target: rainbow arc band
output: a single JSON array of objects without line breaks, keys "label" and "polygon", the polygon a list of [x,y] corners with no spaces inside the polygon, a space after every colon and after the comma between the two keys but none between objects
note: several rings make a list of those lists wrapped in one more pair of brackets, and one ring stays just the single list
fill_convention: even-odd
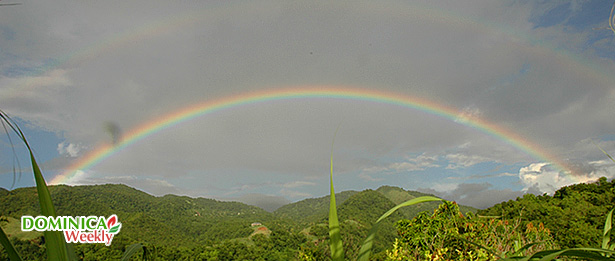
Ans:
[{"label": "rainbow arc band", "polygon": [[440,104],[430,100],[396,93],[380,91],[369,89],[334,86],[299,86],[290,88],[274,89],[257,92],[246,93],[203,102],[192,105],[159,117],[125,133],[124,137],[115,145],[110,144],[102,145],[90,152],[68,168],[65,172],[56,176],[51,180],[50,184],[60,184],[77,174],[79,170],[86,170],[103,161],[115,153],[144,139],[158,132],[211,113],[246,105],[273,102],[283,100],[304,99],[334,99],[360,101],[389,104],[425,112],[434,115],[468,126],[505,142],[538,160],[551,163],[556,169],[570,176],[575,174],[567,164],[533,142],[505,128],[476,117],[460,118],[460,110]]}]

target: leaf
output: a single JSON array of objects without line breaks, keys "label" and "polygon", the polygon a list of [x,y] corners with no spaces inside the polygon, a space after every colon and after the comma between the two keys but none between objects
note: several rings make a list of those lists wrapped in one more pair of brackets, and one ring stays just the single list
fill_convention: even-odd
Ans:
[{"label": "leaf", "polygon": [[[50,195],[44,179],[32,152],[30,151],[32,166],[35,177],[41,210],[42,216],[51,216],[56,217],[55,209],[52,203]],[[69,260],[66,242],[64,237],[60,231],[44,231],[45,243],[47,250],[48,260]]]},{"label": "leaf", "polygon": [[408,206],[425,202],[436,201],[441,201],[442,199],[431,196],[423,196],[421,197],[415,198],[402,203],[392,208],[383,214],[376,222],[369,231],[368,235],[364,241],[361,248],[359,252],[358,260],[365,261],[369,260],[369,255],[370,257],[374,238],[379,226],[379,222],[389,216],[393,213],[398,209],[402,207]]},{"label": "leaf", "polygon": [[68,260],[80,260],[77,257],[75,250],[72,243],[68,243],[66,244],[67,248]]},{"label": "leaf", "polygon": [[473,245],[483,249],[490,253],[491,254],[500,258],[501,259],[503,259],[503,257],[501,256],[496,252],[492,249],[482,245],[469,240],[461,237],[456,236],[452,236],[457,239]]},{"label": "leaf", "polygon": [[613,212],[615,209],[614,207],[608,214],[606,218],[605,223],[603,235],[602,249],[609,249],[610,235],[611,237],[612,229],[612,218]]},{"label": "leaf", "polygon": [[330,162],[330,199],[329,222],[329,226],[330,246],[331,256],[332,260],[337,261],[337,260],[344,261],[344,255],[343,246],[341,238],[340,229],[336,208],[336,204],[335,195],[332,176],[333,174],[333,153],[334,143],[335,137],[339,128],[339,125],[335,132],[332,144]]},{"label": "leaf", "polygon": [[516,256],[521,255],[522,252],[532,247],[533,246],[545,243],[546,242],[532,242],[534,243],[529,243],[520,248],[510,255],[512,256]]},{"label": "leaf", "polygon": [[[22,131],[7,114],[0,110],[0,117],[16,134],[23,142],[29,152],[39,200],[42,215],[55,217],[57,216],[53,205],[49,191],[41,171],[35,159],[33,152]],[[48,260],[72,260],[68,254],[67,245],[61,231],[45,231],[44,234]]]},{"label": "leaf", "polygon": [[[611,254],[615,254],[615,251],[606,250],[597,248],[567,248],[569,249],[557,250],[547,250],[538,252],[520,259],[515,258],[515,260],[519,260],[526,261],[530,260],[549,261],[554,260],[555,258],[564,256],[582,258],[586,260],[613,260],[613,259],[601,255],[600,253]],[[510,258],[504,260],[514,260]]]},{"label": "leaf", "polygon": [[[615,159],[605,151],[592,140],[589,140],[597,147],[609,158],[614,162],[615,162]],[[615,8],[615,3],[614,6]]]},{"label": "leaf", "polygon": [[124,253],[121,258],[121,261],[126,261],[130,260],[130,258],[140,250],[144,250],[145,253],[145,248],[142,244],[138,243],[136,243],[127,247]]},{"label": "leaf", "polygon": [[0,244],[3,246],[7,253],[9,258],[12,260],[22,260],[21,258],[10,241],[8,237],[5,233],[1,227],[0,228]]}]

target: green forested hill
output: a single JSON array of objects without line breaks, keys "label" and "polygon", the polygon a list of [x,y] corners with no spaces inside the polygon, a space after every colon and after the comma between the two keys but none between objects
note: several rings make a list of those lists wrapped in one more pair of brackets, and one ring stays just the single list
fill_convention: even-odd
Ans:
[{"label": "green forested hill", "polygon": [[[292,220],[304,226],[315,223],[327,218],[329,209],[329,196],[323,196],[323,197],[307,199],[285,205],[272,212],[277,216]],[[420,196],[434,196],[429,194],[413,191],[408,191],[398,187],[390,186],[383,186],[374,191],[381,194],[393,203],[392,207],[396,205]],[[438,208],[439,203],[435,202],[429,202],[402,208],[399,211],[403,218],[411,219],[419,213],[423,211],[432,211]],[[347,200],[359,192],[355,191],[345,191],[336,194],[336,202],[339,207],[343,205]],[[467,206],[460,206],[462,213],[472,212],[476,213],[477,209]],[[372,213],[376,215],[375,220],[388,210],[388,208],[380,212]]]},{"label": "green forested hill", "polygon": [[603,177],[596,182],[588,184],[577,184],[561,188],[555,192],[553,196],[546,195],[536,196],[528,193],[521,198],[501,203],[481,211],[477,214],[491,216],[500,216],[504,219],[521,219],[524,225],[529,222],[542,223],[550,230],[556,241],[563,247],[600,247],[606,214],[615,207],[615,181],[608,181]]},{"label": "green forested hill", "polygon": [[[324,197],[306,199],[285,205],[272,212],[277,216],[292,220],[301,225],[305,225],[319,221],[328,216],[329,206],[329,196],[322,196]],[[354,194],[359,193],[356,191],[345,191],[343,192],[336,193],[336,203],[338,207]]]},{"label": "green forested hill", "polygon": [[[340,222],[341,232],[347,259],[352,260],[356,258],[360,245],[376,220],[384,213],[398,204],[417,197],[429,195],[418,192],[408,191],[396,187],[384,186],[376,190],[367,190],[359,192],[349,191],[336,194],[336,202],[338,202],[338,215]],[[319,245],[328,245],[328,218],[329,196],[320,198],[304,200],[284,206],[274,212],[287,217],[293,216],[310,226],[307,230],[309,235],[316,238],[314,242],[323,242]],[[378,253],[381,258],[385,250],[391,246],[397,234],[394,223],[401,219],[410,219],[422,211],[432,212],[438,208],[439,203],[424,203],[402,208],[383,221],[377,234],[374,246],[374,253]],[[308,217],[302,219],[301,215]],[[326,253],[326,249],[321,250]]]},{"label": "green forested hill", "polygon": [[[360,248],[360,244],[352,244],[352,242],[357,242],[361,243],[366,237],[368,232],[379,217],[387,211],[397,205],[378,191],[366,190],[352,196],[341,205],[338,210],[338,214],[339,218],[342,223],[342,235],[344,240],[347,244],[346,249],[346,256],[348,260],[355,260]],[[397,233],[395,229],[394,223],[405,217],[399,212],[395,212],[386,219],[382,221],[376,237],[373,251],[376,253],[381,253],[393,243]]]},{"label": "green forested hill", "polygon": [[[170,195],[162,197],[155,197],[146,193],[124,185],[107,184],[91,186],[50,186],[50,191],[58,215],[81,216],[107,216],[117,213],[119,221],[123,223],[122,233],[118,234],[118,239],[125,237],[139,241],[143,240],[155,244],[178,245],[188,246],[211,241],[245,237],[253,233],[249,225],[253,222],[260,222],[264,224],[277,220],[273,215],[257,207],[251,206],[236,202],[225,202],[209,199]],[[12,217],[18,219],[23,215],[35,216],[40,214],[38,199],[34,188],[21,188],[9,192],[4,196],[0,198],[0,215]]]},{"label": "green forested hill", "polygon": [[[156,197],[124,185],[107,184],[90,186],[68,186],[62,185],[49,187],[58,215],[81,216],[107,216],[117,213],[119,221],[123,223],[122,230],[115,238],[109,252],[105,254],[104,246],[82,245],[77,248],[84,256],[117,257],[126,245],[138,242],[152,245],[172,256],[196,252],[207,253],[220,253],[219,249],[238,248],[244,257],[249,257],[267,249],[275,242],[279,245],[291,244],[286,247],[276,246],[275,254],[282,260],[290,256],[295,256],[302,243],[304,248],[316,251],[312,256],[323,257],[327,254],[326,244],[317,244],[328,241],[327,223],[328,211],[328,197],[309,199],[285,206],[274,213],[267,212],[259,208],[236,202],[224,202],[210,199],[171,195]],[[396,204],[379,192],[368,190],[363,192],[347,191],[337,194],[340,221],[342,221],[343,235],[348,256],[352,256],[377,218]],[[7,222],[17,222],[22,215],[38,216],[40,212],[35,188],[21,188],[10,191],[4,190],[0,202],[0,216],[11,217],[4,221],[3,227],[18,227],[18,225],[7,225]],[[385,226],[378,235],[378,241],[375,246],[375,251],[382,251],[390,245],[395,235],[393,223],[404,216],[397,213],[390,217]],[[251,235],[255,230],[250,226],[254,222],[260,222],[273,233],[268,237],[259,236],[252,239]],[[41,248],[34,245],[38,240],[17,244],[27,248],[35,248],[37,253],[44,253]],[[243,246],[237,242],[248,242],[248,246]],[[17,234],[17,231],[6,230],[10,234]]]},{"label": "green forested hill", "polygon": [[[359,192],[354,191],[348,198],[338,205],[338,218],[340,223],[342,239],[344,246],[346,260],[352,260],[356,259],[361,244],[377,219],[384,213],[396,205],[381,193],[373,190],[366,190]],[[329,252],[328,246],[329,242],[328,237],[328,213],[325,211],[322,215],[310,217],[314,220],[304,231],[310,239],[307,245],[318,250],[315,256],[317,260],[326,259]],[[374,246],[374,253],[379,253],[383,255],[386,248],[390,247],[397,233],[393,224],[398,220],[405,217],[401,214],[397,212],[391,215],[388,219],[384,220],[376,236],[376,240]],[[304,205],[307,202],[297,202]]]},{"label": "green forested hill", "polygon": [[[75,246],[78,254],[87,259],[118,259],[129,244],[143,243],[156,251],[155,255],[163,260],[183,258],[225,260],[230,258],[249,260],[263,258],[270,260],[290,260],[305,257],[315,260],[327,259],[329,254],[328,219],[329,197],[308,199],[286,205],[271,213],[259,208],[236,202],[226,202],[210,199],[171,195],[156,197],[128,186],[107,184],[91,186],[53,186],[49,188],[58,214],[73,216],[108,215],[117,214],[123,226],[110,247],[98,244],[79,244]],[[522,228],[531,223],[536,227],[541,222],[550,230],[557,244],[563,247],[598,246],[606,213],[615,206],[615,182],[603,178],[592,184],[578,184],[560,189],[552,196],[544,195],[540,196],[528,195],[477,212],[482,216],[501,216],[494,219],[503,224],[515,224],[520,219]],[[347,191],[336,194],[341,231],[346,257],[350,259],[355,258],[360,245],[376,220],[389,209],[400,203],[426,194],[384,185],[376,190]],[[13,235],[13,241],[21,253],[30,253],[27,258],[39,259],[46,254],[39,233],[30,235],[20,231],[18,221],[22,215],[39,215],[37,192],[34,188],[18,188],[10,191],[0,188],[0,224],[9,235]],[[439,204],[423,204],[402,208],[382,222],[373,248],[376,259],[384,258],[385,250],[391,248],[400,231],[394,224],[400,220],[413,218],[418,212],[425,211],[422,217],[430,217]],[[263,226],[251,227],[252,222],[261,222]],[[463,213],[475,210],[461,207]],[[0,260],[6,256],[0,248]]]},{"label": "green forested hill", "polygon": [[[107,257],[117,257],[126,245],[138,242],[157,246],[160,251],[175,253],[170,255],[186,255],[189,251],[219,253],[219,249],[242,247],[244,256],[257,255],[275,241],[279,245],[286,245],[280,241],[293,242],[286,248],[277,247],[275,251],[281,257],[296,256],[303,243],[303,249],[311,249],[309,255],[323,258],[327,255],[328,236],[327,223],[329,204],[329,196],[304,200],[283,206],[273,213],[267,212],[260,208],[236,202],[226,202],[210,199],[171,195],[156,197],[125,185],[109,184],[105,185],[79,186],[58,185],[49,187],[58,215],[79,216],[107,216],[117,213],[119,221],[123,223],[122,230],[114,240],[109,253],[100,255]],[[351,257],[357,251],[360,244],[375,221],[385,212],[396,204],[423,194],[388,186],[377,190],[355,191],[345,191],[336,194],[338,209],[347,256]],[[6,217],[2,227],[11,227],[6,233],[17,234],[23,238],[37,238],[40,234],[26,236],[18,230],[18,224],[7,224],[17,222],[22,215],[36,216],[40,213],[38,200],[35,188],[21,188],[9,191],[4,189],[0,190],[0,216]],[[374,247],[375,252],[381,252],[390,246],[396,235],[393,223],[400,219],[410,218],[420,211],[436,209],[437,205],[422,204],[394,214],[384,222]],[[255,239],[251,235],[255,230],[249,225],[254,222],[260,222],[272,233],[269,238],[260,236]],[[100,246],[82,245],[77,248],[86,256],[105,248]],[[44,253],[34,240],[22,247],[36,249],[32,252]],[[244,248],[236,242],[248,242],[248,245],[255,244],[255,248]]]},{"label": "green forested hill", "polygon": [[[382,194],[392,201],[396,205],[415,198],[423,196],[433,196],[433,195],[415,191],[408,191],[398,187],[388,186],[382,186],[376,190]],[[431,212],[438,208],[439,202],[428,202],[398,209],[403,214],[405,218],[410,219],[415,217],[419,213],[425,211],[429,211]],[[477,209],[469,206],[459,205],[461,212],[464,213],[471,212],[476,213]]]}]

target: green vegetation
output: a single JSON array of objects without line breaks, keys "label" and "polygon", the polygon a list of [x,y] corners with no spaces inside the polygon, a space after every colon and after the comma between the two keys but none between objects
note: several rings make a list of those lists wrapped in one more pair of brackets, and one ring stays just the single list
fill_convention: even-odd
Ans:
[{"label": "green vegetation", "polygon": [[504,219],[512,219],[520,217],[522,227],[531,222],[539,222],[544,224],[552,233],[555,240],[560,246],[568,248],[598,246],[602,243],[604,220],[607,213],[615,207],[615,181],[608,182],[603,176],[596,183],[586,184],[577,184],[562,188],[555,192],[553,196],[545,195],[538,196],[527,194],[513,201],[503,202],[487,209],[478,211],[479,215],[500,216]]},{"label": "green vegetation", "polygon": [[[393,249],[387,252],[387,257],[391,260],[431,260],[435,259],[454,260],[494,260],[499,254],[504,256],[527,255],[542,250],[550,249],[557,247],[549,232],[542,224],[529,223],[525,226],[520,226],[520,220],[503,220],[495,218],[486,218],[474,215],[470,212],[466,215],[461,214],[458,205],[453,202],[445,202],[431,215],[427,212],[422,213],[412,220],[400,220],[395,224],[398,230],[399,238],[395,241]],[[528,244],[532,246],[525,249],[521,248]],[[491,251],[480,246],[489,246]]]},{"label": "green vegetation", "polygon": [[[327,260],[330,256],[327,213],[317,208],[322,214],[311,222],[283,218],[258,208],[235,202],[222,202],[209,199],[174,196],[155,197],[124,185],[108,185],[90,186],[49,186],[50,193],[59,215],[107,215],[115,212],[124,226],[110,246],[87,244],[74,244],[76,255],[88,259],[119,259],[134,243],[140,243],[147,248],[147,254],[162,260],[193,257],[224,260],[225,258],[254,259],[267,256],[269,260]],[[481,215],[501,215],[502,211],[492,212],[502,206],[517,206],[522,212],[510,210],[510,217],[488,218],[466,213],[462,216],[457,205],[444,212],[442,204],[436,211],[430,210],[422,212],[415,218],[407,216],[403,209],[420,206],[416,205],[401,208],[382,221],[373,243],[373,260],[404,259],[405,255],[448,254],[445,250],[461,249],[465,257],[476,255],[489,259],[494,256],[491,252],[454,237],[459,237],[490,248],[498,254],[510,257],[516,250],[531,242],[546,241],[550,243],[537,245],[519,254],[526,255],[542,249],[564,247],[554,231],[558,231],[570,240],[590,242],[583,247],[598,247],[602,245],[602,237],[605,226],[604,218],[613,204],[609,197],[615,181],[607,182],[602,180],[595,183],[570,186],[555,193],[565,201],[571,202],[578,188],[583,187],[589,198],[604,198],[594,203],[603,205],[604,213],[596,213],[594,234],[588,238],[584,233],[566,234],[565,229],[551,229],[544,220],[557,219],[549,216],[549,212],[544,212],[543,216],[538,212],[529,217],[536,202],[526,200],[530,198],[536,199],[549,196],[526,196],[515,201],[505,202],[488,209],[479,211]],[[386,187],[375,190],[339,194],[353,194],[337,206],[340,228],[340,232],[345,258],[351,261],[357,257],[362,244],[379,216],[397,204],[380,191],[393,189],[402,192],[400,188]],[[20,188],[9,191],[3,190],[0,200],[0,224],[10,238],[17,252],[26,260],[46,258],[46,249],[39,233],[19,231],[18,220],[22,215],[40,215],[35,188]],[[252,222],[259,222],[271,232],[268,236],[264,234],[253,234]],[[429,245],[417,243],[428,239],[417,235],[435,235],[439,230],[448,232],[432,238]],[[312,199],[293,203],[299,205],[320,200]],[[576,226],[592,218],[570,222]],[[1,251],[0,259],[7,259],[6,251]],[[292,204],[279,209],[297,209]],[[140,248],[135,256],[141,257],[144,253]],[[537,230],[531,233],[527,232],[528,226]],[[550,206],[543,206],[542,211],[550,210]],[[588,206],[588,202],[578,201],[579,204]],[[611,238],[607,244],[613,246]]]},{"label": "green vegetation", "polygon": [[[292,220],[302,226],[308,226],[317,223],[322,222],[322,219],[328,215],[329,207],[329,199],[328,195],[323,197],[306,199],[293,203],[282,206],[273,212],[276,216],[287,219]],[[351,197],[360,192],[354,191],[344,191],[335,194],[336,198],[336,202],[338,207]]]},{"label": "green vegetation", "polygon": [[[433,195],[425,193],[414,191],[407,191],[401,188],[392,186],[382,186],[376,190],[384,195],[392,201],[396,205],[418,197],[427,196],[433,196]],[[424,211],[432,211],[438,208],[438,207],[441,202],[426,202],[421,204],[409,207],[400,208],[399,210],[403,215],[404,217],[409,219],[415,217],[420,213]],[[475,213],[479,210],[470,206],[459,205],[460,211],[462,213],[466,213],[471,212]]]},{"label": "green vegetation", "polygon": [[[76,244],[75,249],[78,256],[119,258],[130,245],[137,243],[153,248],[152,254],[159,257],[173,251],[177,256],[199,253],[210,253],[242,245],[237,251],[243,256],[249,256],[263,251],[262,246],[289,256],[297,257],[302,250],[305,257],[312,257],[317,260],[329,254],[327,224],[327,206],[313,207],[314,212],[321,213],[310,218],[311,222],[280,217],[279,213],[286,213],[284,209],[292,210],[307,203],[323,201],[320,199],[311,199],[289,204],[272,213],[267,212],[259,208],[236,202],[226,202],[209,199],[170,195],[156,197],[124,185],[114,184],[88,186],[50,186],[49,190],[59,215],[98,215],[107,216],[115,213],[123,224],[122,230],[115,238],[110,248],[100,245]],[[353,257],[357,255],[360,245],[379,215],[396,205],[378,190],[368,190],[360,192],[342,192],[337,195],[351,195],[338,208],[346,257]],[[21,232],[17,223],[22,215],[40,216],[35,188],[18,188],[4,193],[0,198],[0,215],[7,220],[0,223],[5,231],[21,244],[44,251],[44,246],[40,246],[40,232]],[[401,212],[396,212],[383,223],[375,241],[374,252],[384,256],[384,250],[391,247],[396,235],[394,223],[397,219],[410,218]],[[272,232],[266,239],[249,236],[255,231],[250,225],[255,222],[261,223]],[[271,248],[268,241],[277,242],[283,247]],[[41,256],[32,255],[28,259]]]}]

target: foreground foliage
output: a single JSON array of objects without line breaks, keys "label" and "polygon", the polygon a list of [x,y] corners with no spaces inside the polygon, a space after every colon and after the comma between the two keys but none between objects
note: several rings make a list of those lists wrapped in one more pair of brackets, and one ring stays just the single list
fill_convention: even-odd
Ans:
[{"label": "foreground foliage", "polygon": [[[432,215],[425,211],[411,220],[399,220],[396,225],[399,237],[395,242],[392,250],[387,251],[387,260],[494,260],[499,255],[507,256],[531,254],[541,250],[553,249],[556,245],[549,232],[542,224],[529,223],[522,227],[519,220],[503,220],[496,218],[488,218],[476,216],[471,213],[464,215],[460,212],[457,204],[453,202],[444,202]],[[525,250],[521,247],[532,243],[533,245]],[[489,246],[492,251],[479,246]]]},{"label": "foreground foliage", "polygon": [[603,177],[594,183],[584,184],[577,184],[562,188],[555,192],[553,196],[546,195],[536,196],[528,193],[521,198],[501,203],[487,209],[478,211],[479,215],[494,216],[500,216],[505,219],[512,219],[520,216],[523,227],[531,222],[541,222],[552,232],[554,238],[559,246],[569,248],[601,246],[606,214],[615,207],[615,180],[608,181]]}]

